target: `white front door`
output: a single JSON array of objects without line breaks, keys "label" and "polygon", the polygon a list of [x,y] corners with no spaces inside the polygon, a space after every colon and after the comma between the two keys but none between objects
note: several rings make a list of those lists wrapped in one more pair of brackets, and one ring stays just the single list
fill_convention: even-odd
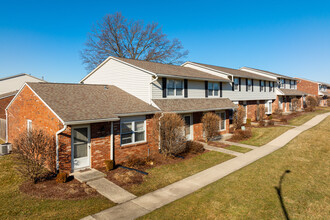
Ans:
[{"label": "white front door", "polygon": [[72,136],[71,134],[72,140],[72,169],[74,170],[78,170],[84,168],[89,168],[90,166],[90,126],[80,126],[78,127],[73,127],[72,130]]},{"label": "white front door", "polygon": [[185,123],[185,130],[184,128],[185,135],[187,139],[188,140],[192,140],[193,138],[193,128],[192,115],[185,115],[183,116]]}]

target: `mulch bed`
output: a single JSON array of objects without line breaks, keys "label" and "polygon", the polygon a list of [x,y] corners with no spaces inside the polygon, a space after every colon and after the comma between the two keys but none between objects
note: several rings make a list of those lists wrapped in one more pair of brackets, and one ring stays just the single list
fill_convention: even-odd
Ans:
[{"label": "mulch bed", "polygon": [[55,179],[51,179],[53,180],[48,180],[34,184],[33,182],[29,181],[25,182],[19,187],[20,191],[33,197],[38,198],[46,199],[67,200],[71,200],[84,199],[101,196],[97,192],[97,191],[85,184],[79,182],[79,181],[72,179],[65,183],[56,183]]},{"label": "mulch bed", "polygon": [[[146,175],[133,170],[128,170],[124,168],[120,167],[117,166],[115,169],[110,171],[106,172],[105,169],[100,169],[100,171],[106,173],[107,177],[105,177],[114,183],[125,189],[129,189],[132,185],[140,184],[144,181],[144,177],[146,177]],[[130,167],[141,171],[145,171],[151,168],[169,164],[174,164],[179,163],[185,160],[188,160],[198,155],[208,152],[208,150],[204,150],[204,151],[205,152],[196,154],[188,153],[181,156],[184,158],[174,157],[166,157],[163,155],[159,153],[153,154],[145,165],[141,166],[138,166]],[[127,165],[123,164],[121,165],[125,166]],[[149,175],[151,175],[150,172]]]}]

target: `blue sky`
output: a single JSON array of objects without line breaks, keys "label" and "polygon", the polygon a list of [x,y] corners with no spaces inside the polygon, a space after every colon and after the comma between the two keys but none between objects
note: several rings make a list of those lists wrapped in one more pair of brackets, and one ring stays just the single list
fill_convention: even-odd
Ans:
[{"label": "blue sky", "polygon": [[297,76],[314,80],[330,82],[330,1],[234,1],[108,1],[72,1],[52,0],[36,1],[0,1],[0,78],[10,75],[24,72],[40,77],[44,76],[46,81],[59,82],[77,82],[87,74],[80,57],[79,51],[84,48],[87,35],[93,24],[107,14],[119,11],[129,19],[142,20],[146,23],[157,22],[163,27],[163,31],[170,39],[177,38],[181,40],[185,48],[190,52],[187,60],[216,65],[234,68],[245,66],[254,67],[292,76]]}]

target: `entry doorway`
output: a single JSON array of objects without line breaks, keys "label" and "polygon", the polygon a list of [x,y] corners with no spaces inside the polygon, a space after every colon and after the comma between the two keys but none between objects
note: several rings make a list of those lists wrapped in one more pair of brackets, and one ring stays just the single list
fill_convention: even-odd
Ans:
[{"label": "entry doorway", "polygon": [[183,117],[185,124],[184,132],[187,139],[188,140],[193,140],[193,118],[192,114],[185,114],[187,115],[183,115]]},{"label": "entry doorway", "polygon": [[72,147],[72,170],[78,170],[91,167],[90,166],[90,128],[91,127],[89,125],[81,126],[72,127],[71,143]]}]

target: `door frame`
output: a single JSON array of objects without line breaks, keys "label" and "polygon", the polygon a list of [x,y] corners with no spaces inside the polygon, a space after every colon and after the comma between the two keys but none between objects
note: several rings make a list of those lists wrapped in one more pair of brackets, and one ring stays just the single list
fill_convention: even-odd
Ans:
[{"label": "door frame", "polygon": [[[91,127],[88,123],[88,125],[82,125],[72,126],[71,129],[71,170],[74,171],[80,170],[82,169],[91,168]],[[75,168],[74,165],[74,138],[73,131],[77,128],[87,128],[88,143],[87,146],[88,149],[87,150],[88,166],[83,167],[79,168]]]},{"label": "door frame", "polygon": [[[193,132],[194,134],[193,127],[193,114],[184,114],[182,115],[184,120],[184,117],[189,116],[190,118],[190,139],[188,140],[193,140],[194,136]],[[185,123],[185,120],[184,121]]]}]

